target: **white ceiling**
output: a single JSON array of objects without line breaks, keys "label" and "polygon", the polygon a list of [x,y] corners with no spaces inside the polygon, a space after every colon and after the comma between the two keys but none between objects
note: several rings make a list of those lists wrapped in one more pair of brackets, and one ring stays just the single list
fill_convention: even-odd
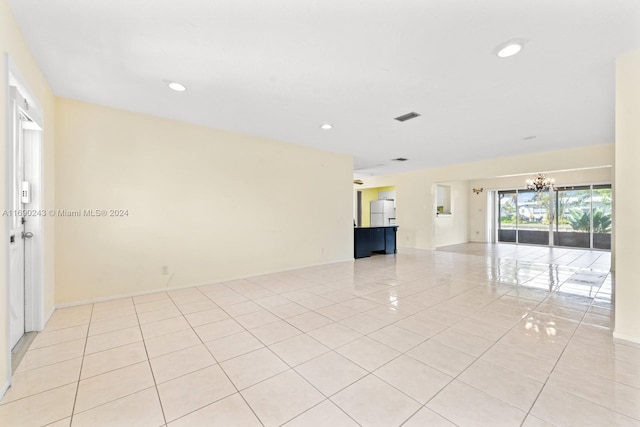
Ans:
[{"label": "white ceiling", "polygon": [[[377,175],[503,156],[614,142],[614,76],[616,55],[640,48],[640,0],[627,0],[125,0],[7,0],[33,52],[56,95],[353,155],[357,176]],[[496,46],[515,37],[528,40],[523,51],[510,59],[499,59],[492,53]],[[188,86],[186,93],[171,92],[165,85],[172,79]],[[422,116],[402,124],[392,118],[415,110]],[[408,157],[407,163],[390,162],[395,157]],[[326,121],[334,126],[330,131],[319,129]]]}]

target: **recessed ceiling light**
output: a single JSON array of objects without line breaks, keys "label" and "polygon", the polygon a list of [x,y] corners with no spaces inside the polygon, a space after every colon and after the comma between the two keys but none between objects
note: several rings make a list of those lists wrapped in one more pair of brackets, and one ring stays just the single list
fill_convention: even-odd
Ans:
[{"label": "recessed ceiling light", "polygon": [[183,84],[176,82],[170,82],[168,85],[169,88],[173,90],[178,92],[182,92],[186,91],[186,86],[183,85]]},{"label": "recessed ceiling light", "polygon": [[330,124],[328,123],[324,123],[326,124],[322,124],[321,127],[322,129],[327,130],[332,129],[333,126]]},{"label": "recessed ceiling light", "polygon": [[519,39],[515,40],[511,40],[502,44],[501,44],[494,49],[494,53],[501,58],[507,58],[515,55],[523,49],[524,45],[524,41]]}]

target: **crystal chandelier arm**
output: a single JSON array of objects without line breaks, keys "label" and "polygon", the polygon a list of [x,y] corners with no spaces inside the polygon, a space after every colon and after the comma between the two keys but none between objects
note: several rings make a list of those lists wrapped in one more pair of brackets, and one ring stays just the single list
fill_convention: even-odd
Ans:
[{"label": "crystal chandelier arm", "polygon": [[538,173],[534,179],[527,179],[527,189],[532,190],[538,192],[545,191],[553,188],[554,180],[546,177],[547,176],[541,173]]}]

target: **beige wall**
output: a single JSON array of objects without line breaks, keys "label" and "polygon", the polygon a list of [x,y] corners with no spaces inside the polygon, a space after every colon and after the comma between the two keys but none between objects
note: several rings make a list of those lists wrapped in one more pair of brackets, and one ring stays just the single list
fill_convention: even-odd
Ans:
[{"label": "beige wall", "polygon": [[[514,182],[526,178],[537,172],[610,167],[614,160],[614,144],[604,144],[573,149],[532,154],[507,158],[502,158],[386,176],[363,178],[365,188],[392,185],[396,186],[397,201],[398,245],[423,249],[434,249],[438,244],[436,237],[436,206],[434,185],[441,182],[470,181],[467,193],[474,201],[477,197],[469,190],[483,179],[513,175],[520,175]],[[477,229],[479,221],[471,222],[468,214],[462,227],[466,227],[473,234]],[[448,241],[448,244],[465,242],[468,236],[459,242]],[[468,209],[473,209],[474,205],[470,204]]]},{"label": "beige wall", "polygon": [[[57,99],[56,209],[73,210],[98,209],[127,209],[127,217],[58,217],[56,221],[56,302],[62,304],[132,293],[210,283],[312,265],[352,259],[352,161],[350,157],[283,143],[98,106],[66,99]],[[167,276],[161,274],[165,264],[170,272]]]},{"label": "beige wall", "polygon": [[[7,76],[6,55],[18,69],[32,93],[44,109],[43,162],[44,188],[43,195],[44,206],[55,205],[53,188],[54,170],[54,96],[32,56],[5,0],[0,0],[0,51],[3,55],[2,61],[0,91],[0,134],[3,142],[0,151],[0,162],[2,166],[0,176],[0,199],[5,207],[7,186],[5,173],[6,155],[5,147],[7,132],[6,113],[7,97],[6,88]],[[8,367],[9,356],[8,341],[6,334],[8,317],[6,313],[8,281],[6,259],[7,242],[6,229],[3,221],[0,231],[0,267],[0,307],[2,307],[0,318],[0,390],[9,376]],[[50,315],[54,307],[54,227],[52,218],[45,218],[43,225],[43,239],[45,248],[44,259],[44,316]]]},{"label": "beige wall", "polygon": [[636,185],[640,180],[640,169],[638,165],[640,154],[640,51],[620,56],[617,61],[616,72],[616,136],[614,204],[615,228],[616,265],[615,326],[614,337],[640,343],[640,279],[636,270],[640,254],[640,193]]}]

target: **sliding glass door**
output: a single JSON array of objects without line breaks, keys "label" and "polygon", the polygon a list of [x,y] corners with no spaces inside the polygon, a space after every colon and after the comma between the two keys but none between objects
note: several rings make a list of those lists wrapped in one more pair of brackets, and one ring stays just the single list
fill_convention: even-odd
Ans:
[{"label": "sliding glass door", "polygon": [[592,197],[592,228],[593,232],[592,247],[598,249],[611,249],[612,217],[612,190],[610,185],[599,185],[593,186]]},{"label": "sliding glass door", "polygon": [[498,208],[499,213],[498,218],[498,241],[503,242],[517,242],[517,192],[515,191],[502,191],[498,192],[499,205]]},{"label": "sliding glass door", "polygon": [[499,242],[506,242],[582,248],[611,249],[611,185],[586,185],[571,187],[557,187],[554,191],[536,192],[528,190],[511,190],[498,192],[498,228],[497,237]]},{"label": "sliding glass door", "polygon": [[550,196],[549,192],[518,191],[518,243],[531,244],[549,245],[550,241],[550,237],[549,204]]},{"label": "sliding glass door", "polygon": [[591,213],[591,190],[590,186],[584,186],[580,187],[560,187],[556,189],[557,201],[558,208],[554,226],[555,230],[554,243],[558,246],[585,248],[591,248],[591,221],[592,217]]}]

